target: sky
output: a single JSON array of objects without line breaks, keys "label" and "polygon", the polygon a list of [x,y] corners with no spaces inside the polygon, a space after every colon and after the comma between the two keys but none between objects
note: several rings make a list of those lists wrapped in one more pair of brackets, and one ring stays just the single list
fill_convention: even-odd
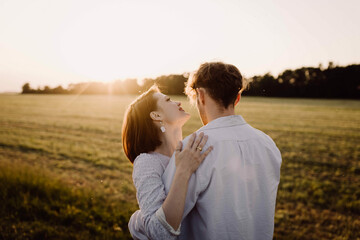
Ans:
[{"label": "sky", "polygon": [[171,74],[180,74],[196,70],[201,63],[209,61],[222,61],[236,65],[245,77],[249,77],[269,72],[275,76],[287,69],[293,69],[304,66],[327,66],[329,61],[341,66],[360,63],[360,0],[190,0],[8,0],[0,0],[0,92],[21,92],[22,84],[29,82],[32,88],[48,86],[53,87],[60,85],[67,88],[68,84],[87,81],[112,81],[118,79],[155,77]]}]

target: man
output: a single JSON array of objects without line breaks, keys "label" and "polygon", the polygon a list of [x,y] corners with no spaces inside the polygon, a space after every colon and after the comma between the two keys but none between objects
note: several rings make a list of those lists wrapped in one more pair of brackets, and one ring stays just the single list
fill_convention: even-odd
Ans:
[{"label": "man", "polygon": [[[180,239],[198,239],[203,240],[212,239],[216,240],[223,239],[272,239],[274,227],[274,218],[277,190],[280,178],[281,154],[272,139],[262,132],[252,127],[240,116],[235,114],[235,106],[240,101],[241,93],[245,86],[244,81],[239,71],[235,66],[219,62],[203,63],[196,73],[187,81],[186,92],[190,99],[196,100],[196,105],[203,124],[205,125],[197,131],[208,135],[209,139],[203,149],[213,146],[213,150],[207,157],[202,164],[189,180],[185,207],[181,229]],[[169,191],[175,171],[175,159],[173,155],[163,176],[166,193]],[[183,146],[187,145],[188,137],[183,140]]]}]

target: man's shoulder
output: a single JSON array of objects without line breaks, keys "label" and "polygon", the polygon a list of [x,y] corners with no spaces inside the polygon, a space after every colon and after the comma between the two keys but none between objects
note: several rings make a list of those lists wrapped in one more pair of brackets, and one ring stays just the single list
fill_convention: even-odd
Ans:
[{"label": "man's shoulder", "polygon": [[197,130],[196,133],[198,133],[203,132],[204,134],[209,136],[209,142],[216,143],[214,142],[225,141],[229,141],[233,140],[235,141],[240,140],[244,140],[248,138],[252,138],[258,135],[260,135],[265,134],[261,132],[261,131],[254,128],[247,123],[241,123],[243,124],[238,124],[219,126],[213,128],[209,127],[209,128],[204,127]]},{"label": "man's shoulder", "polygon": [[243,124],[236,125],[216,128],[201,128],[195,132],[198,133],[202,132],[208,136],[208,141],[205,147],[212,145],[214,148],[228,146],[223,144],[224,142],[228,143],[233,142],[233,143],[240,142],[247,142],[251,143],[258,142],[254,145],[258,145],[258,144],[267,146],[271,148],[277,148],[277,147],[274,141],[269,135],[262,131],[254,127],[247,123]]},{"label": "man's shoulder", "polygon": [[262,131],[258,129],[252,127],[252,128],[254,132],[258,137],[263,139],[265,141],[272,143],[274,143],[274,141],[269,135]]}]

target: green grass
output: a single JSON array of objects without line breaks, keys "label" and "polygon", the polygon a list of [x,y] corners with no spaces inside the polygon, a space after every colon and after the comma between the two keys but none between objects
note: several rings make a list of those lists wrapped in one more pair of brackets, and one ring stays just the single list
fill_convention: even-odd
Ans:
[{"label": "green grass", "polygon": [[[124,111],[135,96],[72,96],[50,95],[0,95],[0,239],[129,239],[127,222],[132,212],[137,209],[135,193],[131,178],[132,166],[125,157],[121,145],[121,127]],[[348,100],[326,100],[243,97],[237,110],[251,125],[263,131],[272,137],[282,153],[283,161],[275,217],[274,239],[359,239],[360,219],[360,102]],[[182,102],[184,109],[190,112],[192,116],[182,130],[185,137],[202,125],[195,109],[189,105],[184,97],[173,97]]]},{"label": "green grass", "polygon": [[122,204],[106,203],[105,196],[92,193],[89,189],[79,189],[71,188],[60,180],[50,176],[49,172],[44,174],[44,170],[32,167],[26,164],[0,162],[0,197],[1,203],[0,210],[1,214],[0,223],[0,236],[4,239],[117,239],[129,237],[127,231],[121,231],[127,227],[127,217],[130,213],[126,207],[128,205],[125,201]]}]

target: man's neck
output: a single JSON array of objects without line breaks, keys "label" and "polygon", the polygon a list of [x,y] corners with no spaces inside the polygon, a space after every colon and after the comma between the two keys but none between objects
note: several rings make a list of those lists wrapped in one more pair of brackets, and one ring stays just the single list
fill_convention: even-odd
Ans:
[{"label": "man's neck", "polygon": [[222,109],[212,109],[207,111],[207,117],[208,123],[218,118],[223,117],[234,115],[235,115],[235,111],[234,108],[230,107],[227,109],[225,109],[225,108],[221,110]]},{"label": "man's neck", "polygon": [[229,108],[225,108],[218,103],[212,99],[208,97],[206,101],[207,101],[207,104],[205,108],[206,118],[207,122],[206,124],[218,118],[223,117],[234,115],[235,115],[235,107],[231,105],[227,107]]}]

